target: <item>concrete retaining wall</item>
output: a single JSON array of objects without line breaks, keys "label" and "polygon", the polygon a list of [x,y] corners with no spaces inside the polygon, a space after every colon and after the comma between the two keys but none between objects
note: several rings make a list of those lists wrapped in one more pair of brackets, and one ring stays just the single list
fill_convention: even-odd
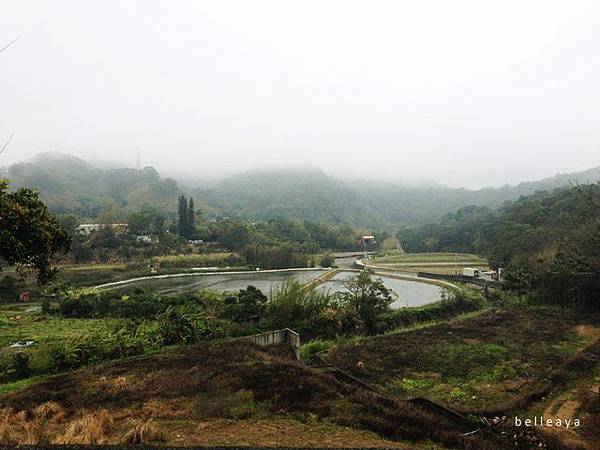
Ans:
[{"label": "concrete retaining wall", "polygon": [[439,280],[446,280],[450,281],[468,283],[477,285],[482,286],[493,287],[495,288],[500,287],[501,284],[495,281],[484,280],[479,278],[470,277],[459,275],[451,275],[439,274],[424,272],[419,272],[418,275],[419,277],[432,279]]},{"label": "concrete retaining wall", "polygon": [[293,347],[296,357],[299,358],[300,337],[298,333],[290,329],[289,328],[267,332],[247,337],[258,345],[271,345],[287,343]]}]

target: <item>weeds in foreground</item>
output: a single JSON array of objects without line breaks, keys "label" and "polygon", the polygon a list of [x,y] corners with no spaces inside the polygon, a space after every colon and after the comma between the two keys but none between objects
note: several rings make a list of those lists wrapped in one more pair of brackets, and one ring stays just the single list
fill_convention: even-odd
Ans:
[{"label": "weeds in foreground", "polygon": [[155,425],[152,420],[147,420],[145,421],[136,421],[120,440],[120,445],[135,445],[157,443],[162,443],[166,442],[166,437]]},{"label": "weeds in foreground", "polygon": [[87,413],[72,421],[68,424],[63,435],[55,438],[53,444],[103,444],[108,443],[109,437],[113,427],[114,421],[109,411],[104,408],[96,412]]},{"label": "weeds in foreground", "polygon": [[65,414],[64,410],[62,406],[56,402],[52,401],[48,401],[43,403],[36,407],[33,411],[35,417],[45,420],[52,419],[59,421],[63,418]]}]

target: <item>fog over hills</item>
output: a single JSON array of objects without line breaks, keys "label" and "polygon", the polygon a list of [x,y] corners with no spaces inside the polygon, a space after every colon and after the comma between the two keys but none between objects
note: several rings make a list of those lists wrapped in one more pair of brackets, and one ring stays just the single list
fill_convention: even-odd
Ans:
[{"label": "fog over hills", "polygon": [[39,155],[30,161],[14,164],[2,170],[2,176],[9,178],[14,187],[26,186],[36,188],[52,210],[59,213],[73,213],[85,218],[93,218],[110,207],[123,213],[147,206],[157,207],[171,217],[176,209],[176,197],[182,193],[193,195],[197,205],[206,218],[226,216],[252,221],[260,221],[283,217],[337,223],[346,222],[365,227],[383,228],[432,220],[466,205],[475,205],[497,207],[506,201],[541,190],[549,190],[576,182],[600,181],[600,166],[581,172],[559,175],[537,181],[524,182],[517,185],[475,190],[450,188],[439,184],[422,185],[396,184],[365,179],[339,179],[314,166],[282,167],[251,170],[197,188],[189,187],[189,183],[181,184],[174,179],[162,177],[156,169],[149,167],[139,170],[127,168],[102,168],[74,156],[53,153]]}]

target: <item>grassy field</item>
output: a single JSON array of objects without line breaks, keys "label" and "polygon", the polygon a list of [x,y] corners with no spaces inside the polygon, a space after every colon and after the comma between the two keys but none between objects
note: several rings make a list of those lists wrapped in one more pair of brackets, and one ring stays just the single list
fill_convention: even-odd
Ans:
[{"label": "grassy field", "polygon": [[409,272],[424,272],[453,275],[460,274],[463,267],[470,267],[487,270],[490,265],[487,260],[476,255],[461,253],[400,253],[374,258],[369,264],[376,265]]},{"label": "grassy field", "polygon": [[[401,398],[424,396],[437,400],[463,412],[508,410],[514,409],[521,399],[538,387],[537,382],[545,380],[569,358],[590,341],[590,335],[579,332],[585,322],[574,317],[562,318],[559,312],[546,309],[532,309],[524,311],[491,310],[465,320],[455,320],[416,330],[368,338],[356,339],[345,345],[334,348],[328,356],[328,360],[385,391]],[[358,361],[362,361],[361,369],[356,368]],[[595,329],[596,325],[586,325]]]},{"label": "grassy field", "polygon": [[18,304],[0,305],[0,352],[9,345],[17,341],[28,340],[34,340],[40,344],[52,341],[69,339],[74,336],[103,330],[111,330],[123,321],[116,319],[78,319],[63,318],[59,316],[48,316],[40,314],[40,304],[32,303]]},{"label": "grassy field", "polygon": [[594,447],[599,442],[600,406],[598,391],[600,385],[600,317],[589,315],[580,317],[545,308],[531,308],[522,310],[491,310],[460,320],[456,319],[417,329],[369,338],[354,339],[332,348],[326,356],[327,360],[387,393],[401,399],[420,397],[430,398],[466,414],[501,416],[516,413],[524,417],[582,418],[582,427],[561,438],[574,444]]},{"label": "grassy field", "polygon": [[[587,316],[586,320],[545,308],[511,310],[490,309],[466,314],[451,320],[419,325],[374,337],[333,341],[326,358],[337,366],[380,389],[386,397],[344,383],[323,372],[306,366],[293,358],[285,347],[266,348],[239,341],[207,343],[191,347],[164,349],[149,356],[141,356],[97,365],[62,375],[37,377],[0,386],[0,442],[108,443],[113,444],[139,442],[141,432],[145,443],[179,445],[349,446],[409,448],[498,448],[481,436],[463,437],[456,424],[404,400],[420,396],[436,400],[468,415],[500,415],[511,412],[551,415],[571,414],[585,416],[589,425],[582,428],[580,437],[595,443],[598,405],[597,390],[600,378],[600,317]],[[41,343],[117,326],[116,320],[44,318],[32,305],[14,305],[0,308],[0,332],[2,346],[20,339],[35,339]],[[576,365],[589,360],[592,367]],[[598,354],[589,352],[596,345]]]}]

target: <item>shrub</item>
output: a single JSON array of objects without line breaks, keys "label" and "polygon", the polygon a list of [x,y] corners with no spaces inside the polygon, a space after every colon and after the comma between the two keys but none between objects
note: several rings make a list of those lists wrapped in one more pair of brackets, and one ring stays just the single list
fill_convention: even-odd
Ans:
[{"label": "shrub", "polygon": [[158,326],[158,331],[164,345],[171,345],[179,343],[192,343],[197,340],[196,329],[193,321],[197,318],[190,314],[179,308],[169,307],[167,310],[157,316]]},{"label": "shrub", "polygon": [[320,262],[320,266],[323,267],[334,267],[335,265],[335,259],[332,255],[328,253],[321,258]]},{"label": "shrub", "polygon": [[333,345],[333,342],[319,339],[314,339],[301,345],[299,351],[301,359],[305,362],[309,364],[318,364],[321,362],[318,354],[327,350]]},{"label": "shrub", "polygon": [[292,280],[285,282],[270,292],[270,300],[267,306],[265,316],[265,324],[271,328],[282,328],[287,327],[297,329],[300,331],[307,326],[308,321],[316,317],[326,309],[332,306],[332,298],[327,294],[316,290],[308,291],[297,281]]},{"label": "shrub", "polygon": [[254,286],[250,285],[246,289],[242,289],[236,294],[229,294],[224,299],[224,316],[238,323],[242,323],[259,320],[264,310],[268,299],[261,291]]},{"label": "shrub", "polygon": [[8,379],[13,380],[17,380],[21,379],[26,378],[30,375],[31,371],[29,365],[29,356],[25,353],[19,352],[11,355],[10,362],[6,368],[6,372]]},{"label": "shrub", "polygon": [[6,275],[0,278],[0,303],[9,302],[15,302],[19,300],[20,288],[19,282],[15,278],[10,275]]}]

